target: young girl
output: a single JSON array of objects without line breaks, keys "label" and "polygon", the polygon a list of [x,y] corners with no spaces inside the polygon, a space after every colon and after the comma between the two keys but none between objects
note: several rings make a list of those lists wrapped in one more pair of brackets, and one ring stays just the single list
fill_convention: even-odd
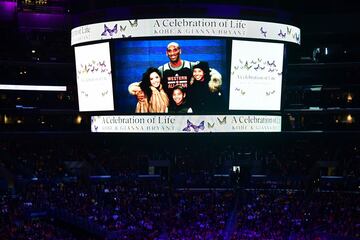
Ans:
[{"label": "young girl", "polygon": [[145,95],[137,103],[135,113],[164,113],[168,111],[169,100],[167,95],[162,87],[161,80],[161,75],[160,71],[156,68],[150,66],[143,75],[141,83],[133,84],[129,87],[129,92],[133,95]]},{"label": "young girl", "polygon": [[169,113],[192,113],[192,110],[187,103],[186,98],[186,92],[184,88],[182,86],[178,85],[174,87],[172,91],[172,100],[169,109]]}]

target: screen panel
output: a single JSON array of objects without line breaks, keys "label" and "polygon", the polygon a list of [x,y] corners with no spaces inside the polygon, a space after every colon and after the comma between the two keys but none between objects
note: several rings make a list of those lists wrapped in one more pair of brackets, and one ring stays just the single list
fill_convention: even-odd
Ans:
[{"label": "screen panel", "polygon": [[114,115],[108,116],[91,116],[91,132],[103,132],[112,133],[110,132],[123,133],[218,133],[241,132],[281,132],[281,116],[257,115]]},{"label": "screen panel", "polygon": [[[115,85],[116,111],[121,114],[128,114],[135,113],[137,98],[129,93],[129,88],[130,84],[141,81],[143,75],[149,67],[162,68],[169,63],[169,59],[166,53],[168,43],[176,42],[181,47],[180,59],[190,62],[191,65],[189,81],[193,74],[192,71],[193,66],[196,66],[199,61],[206,62],[211,70],[218,73],[222,80],[221,89],[216,93],[222,96],[217,98],[219,107],[214,112],[213,106],[209,106],[205,113],[216,113],[228,111],[228,105],[226,100],[228,97],[228,72],[227,67],[228,63],[227,58],[227,41],[224,39],[181,39],[173,40],[150,40],[136,41],[132,40],[120,41],[115,42],[114,47]],[[176,85],[181,85],[182,78],[189,73],[183,73],[184,69],[171,75],[163,76],[162,86],[166,89],[170,104],[173,102],[171,89]],[[193,90],[193,84],[189,83],[182,86],[186,88],[187,100],[190,105],[191,99],[196,94]],[[195,110],[192,113],[196,114],[203,113],[203,107],[200,112]],[[180,79],[179,83],[175,78]]]},{"label": "screen panel", "polygon": [[75,54],[76,70],[78,94],[79,110],[80,112],[87,111],[113,111],[114,109],[111,63],[110,56],[110,50],[109,43],[105,43],[93,44],[79,47],[75,47]]},{"label": "screen panel", "polygon": [[282,81],[284,47],[283,43],[256,42],[236,40],[232,40],[231,67],[230,86],[229,109],[232,110],[280,110],[281,103]]},{"label": "screen panel", "polygon": [[[166,46],[172,42],[178,43],[181,48],[180,58],[194,63],[191,68],[193,81],[195,72],[193,68],[198,62],[206,62],[212,71],[218,73],[221,78],[221,89],[213,95],[220,95],[212,101],[208,99],[208,106],[202,105],[202,110],[192,106],[194,114],[217,114],[224,113],[228,114],[240,111],[279,111],[281,104],[282,76],[284,47],[283,43],[274,43],[220,39],[180,39],[175,40],[169,40],[121,41],[115,42],[114,52],[115,72],[115,84],[116,112],[123,114],[135,113],[137,98],[128,93],[129,87],[132,83],[140,82],[143,74],[149,66],[158,68],[169,63],[169,59],[166,53]],[[188,104],[196,105],[192,99],[202,98],[201,94],[206,94],[201,91],[194,91],[190,82],[187,92]],[[172,103],[172,92],[168,91],[169,102]],[[167,79],[163,79],[163,86],[166,86]]]}]

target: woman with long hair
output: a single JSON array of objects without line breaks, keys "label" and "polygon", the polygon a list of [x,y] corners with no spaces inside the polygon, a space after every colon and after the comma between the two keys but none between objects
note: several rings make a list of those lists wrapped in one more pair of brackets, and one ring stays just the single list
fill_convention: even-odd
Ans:
[{"label": "woman with long hair", "polygon": [[163,113],[167,112],[169,103],[169,99],[167,95],[163,89],[162,84],[161,72],[157,68],[151,67],[146,70],[146,71],[143,75],[140,84],[134,85],[129,90],[132,95],[144,94],[143,100],[138,100],[135,112],[138,113]]}]

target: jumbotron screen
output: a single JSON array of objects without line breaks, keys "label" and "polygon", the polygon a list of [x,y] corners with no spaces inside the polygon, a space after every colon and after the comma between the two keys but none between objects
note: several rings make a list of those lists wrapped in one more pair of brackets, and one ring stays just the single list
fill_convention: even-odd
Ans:
[{"label": "jumbotron screen", "polygon": [[[204,29],[200,29],[203,34],[211,36],[192,36],[194,28],[184,36],[169,33],[154,37],[154,32],[147,37],[134,37],[138,30],[129,35],[126,29],[136,28],[142,22],[135,20],[129,21],[127,26],[123,20],[117,24],[109,23],[98,26],[100,39],[104,43],[88,44],[75,47],[75,53],[79,102],[79,110],[93,112],[91,130],[95,132],[147,132],[151,133],[214,132],[281,132],[281,100],[283,73],[284,43],[237,38],[232,36],[214,36]],[[81,29],[75,29],[74,35],[79,38],[72,39],[90,41],[93,35],[78,37]],[[246,34],[245,22],[240,30],[231,34]],[[91,32],[89,27],[83,32]],[[216,22],[212,24],[209,28],[216,26]],[[160,27],[154,24],[153,28]]]}]

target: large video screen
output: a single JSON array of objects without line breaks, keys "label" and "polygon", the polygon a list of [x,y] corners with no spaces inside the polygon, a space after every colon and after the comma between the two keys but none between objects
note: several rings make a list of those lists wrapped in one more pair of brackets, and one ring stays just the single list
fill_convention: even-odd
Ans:
[{"label": "large video screen", "polygon": [[[281,132],[281,106],[283,71],[284,43],[300,44],[300,29],[293,25],[269,22],[235,19],[197,18],[183,18],[161,18],[120,20],[83,25],[72,29],[71,43],[75,46],[79,102],[80,111],[91,111],[91,132],[175,133],[196,132]],[[88,44],[95,41],[106,42],[103,44]]]}]

